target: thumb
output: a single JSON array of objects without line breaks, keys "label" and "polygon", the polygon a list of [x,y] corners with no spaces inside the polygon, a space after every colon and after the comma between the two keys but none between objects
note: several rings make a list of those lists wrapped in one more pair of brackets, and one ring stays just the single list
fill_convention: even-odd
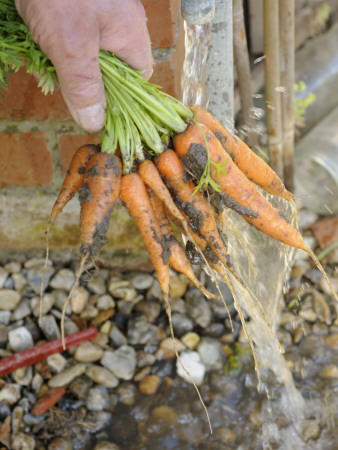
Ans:
[{"label": "thumb", "polygon": [[85,35],[81,35],[76,39],[66,39],[60,42],[58,47],[54,45],[49,50],[49,56],[52,61],[58,76],[61,91],[68,108],[74,120],[85,130],[89,132],[95,132],[104,127],[106,101],[104,87],[98,61],[99,44],[98,39],[86,39]]},{"label": "thumb", "polygon": [[59,66],[57,62],[54,63],[57,72],[61,91],[70,113],[79,126],[88,132],[95,132],[103,128],[105,119],[105,110],[106,104],[104,88],[98,62],[98,55],[92,58],[80,59],[74,55],[68,62],[68,68],[65,60]]}]

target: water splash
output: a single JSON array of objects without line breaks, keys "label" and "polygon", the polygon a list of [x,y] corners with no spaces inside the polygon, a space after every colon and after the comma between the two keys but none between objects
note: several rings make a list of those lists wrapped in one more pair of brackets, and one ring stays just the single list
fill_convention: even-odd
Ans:
[{"label": "water splash", "polygon": [[185,39],[185,58],[183,66],[183,71],[181,84],[182,88],[182,102],[188,106],[197,105],[207,107],[209,99],[206,88],[207,70],[207,61],[208,51],[211,40],[211,23],[209,22],[201,25],[191,24],[184,21]]}]

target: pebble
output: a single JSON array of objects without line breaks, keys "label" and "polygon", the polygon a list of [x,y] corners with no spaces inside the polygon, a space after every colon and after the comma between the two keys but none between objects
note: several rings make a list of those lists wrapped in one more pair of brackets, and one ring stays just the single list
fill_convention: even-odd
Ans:
[{"label": "pebble", "polygon": [[193,289],[188,291],[185,297],[188,305],[188,315],[202,328],[208,327],[211,322],[211,310],[203,294],[197,289]]},{"label": "pebble", "polygon": [[310,211],[306,209],[301,209],[298,213],[298,225],[301,230],[305,230],[309,229],[311,225],[315,223],[318,219],[318,215],[314,212]]},{"label": "pebble", "polygon": [[189,281],[185,275],[181,274],[177,274],[173,272],[170,272],[170,274],[169,293],[170,297],[178,298],[182,298],[186,292]]},{"label": "pebble", "polygon": [[115,308],[116,305],[114,299],[108,294],[104,294],[99,297],[96,305],[99,310],[105,310]]},{"label": "pebble", "polygon": [[313,307],[315,312],[320,320],[328,325],[332,324],[332,317],[331,313],[330,308],[323,295],[318,292],[319,291],[314,291],[313,294]]},{"label": "pebble", "polygon": [[144,350],[139,350],[137,353],[137,367],[142,368],[147,366],[151,366],[155,363],[156,359],[156,357],[152,354],[142,351]]},{"label": "pebble", "polygon": [[70,302],[72,311],[76,314],[80,314],[85,308],[87,304],[89,297],[89,293],[84,287],[80,286],[79,286],[74,289]]},{"label": "pebble", "polygon": [[86,401],[86,406],[89,411],[101,411],[107,408],[109,404],[109,396],[106,387],[102,386],[97,386],[90,389],[89,388],[88,395]]},{"label": "pebble", "polygon": [[150,288],[150,287],[153,283],[154,279],[151,275],[147,274],[137,274],[131,277],[131,282],[133,287],[138,290],[146,290]]},{"label": "pebble", "polygon": [[200,337],[197,333],[193,332],[189,332],[184,335],[181,338],[182,343],[189,349],[192,350],[196,349],[197,346],[200,341]]},{"label": "pebble", "polygon": [[82,312],[81,311],[80,317],[84,319],[89,320],[93,319],[98,315],[99,311],[94,305],[92,305],[88,304]]},{"label": "pebble", "polygon": [[[320,289],[327,295],[331,297],[333,297],[333,296],[332,292],[325,279],[323,277],[321,280],[320,278],[319,285]],[[330,281],[332,285],[335,292],[337,293],[338,291],[338,278],[336,277],[330,277]]]},{"label": "pebble", "polygon": [[7,448],[11,448],[11,415],[9,414],[5,419],[0,428],[0,443],[4,444]]},{"label": "pebble", "polygon": [[326,347],[327,346],[333,350],[338,352],[338,333],[337,333],[327,336],[323,337]]},{"label": "pebble", "polygon": [[136,353],[133,347],[124,345],[114,351],[109,350],[105,351],[101,360],[101,364],[106,368],[112,371],[117,377],[125,380],[129,380],[133,378],[136,366]]},{"label": "pebble", "polygon": [[[29,269],[37,267],[40,269],[41,269],[44,267],[45,263],[45,259],[43,258],[38,258],[34,257],[29,259],[24,262],[24,268]],[[51,260],[48,260],[47,263],[47,267],[53,266]]]},{"label": "pebble", "polygon": [[11,319],[12,313],[9,311],[0,311],[0,324],[4,325],[8,325]]},{"label": "pebble", "polygon": [[93,326],[97,326],[105,322],[115,314],[115,310],[114,308],[110,308],[110,309],[103,310],[98,313],[97,316],[92,319],[91,324]]},{"label": "pebble", "polygon": [[157,334],[157,328],[155,325],[148,323],[145,317],[143,315],[136,317],[131,317],[128,322],[128,329],[127,334],[128,342],[132,345],[142,345],[154,340]]},{"label": "pebble", "polygon": [[92,387],[93,383],[91,379],[90,379],[86,376],[79,376],[73,380],[69,386],[69,391],[73,394],[79,399],[81,400],[85,400],[87,396],[89,389]]},{"label": "pebble", "polygon": [[0,391],[0,402],[4,400],[7,402],[11,405],[15,404],[20,398],[21,394],[21,388],[22,387],[17,384],[11,383],[7,383]]},{"label": "pebble", "polygon": [[29,386],[32,380],[33,374],[33,370],[31,366],[26,367],[20,368],[13,372],[11,376],[16,383],[22,386]]},{"label": "pebble", "polygon": [[60,330],[58,325],[53,315],[46,315],[42,317],[41,321],[41,325],[40,327],[45,337],[48,341],[53,341],[51,340],[59,339],[61,336]]},{"label": "pebble", "polygon": [[112,295],[115,298],[121,299],[126,301],[129,302],[133,301],[137,295],[137,291],[136,290],[132,285],[130,281],[118,281],[114,280],[116,281],[111,281],[108,286],[108,290]]},{"label": "pebble", "polygon": [[215,431],[215,436],[216,436],[225,444],[232,445],[236,443],[237,437],[236,433],[232,430],[228,428],[217,428]]},{"label": "pebble", "polygon": [[217,370],[223,368],[222,356],[221,358],[222,351],[222,347],[219,341],[215,339],[209,337],[205,337],[200,340],[198,347],[198,353],[202,362],[206,368],[211,369]]},{"label": "pebble", "polygon": [[136,396],[136,388],[134,384],[128,383],[124,383],[116,389],[116,393],[120,402],[124,405],[126,405],[130,406],[135,404]]},{"label": "pebble", "polygon": [[[303,238],[306,246],[310,248],[313,251],[317,243],[315,238],[311,236],[304,236]],[[309,256],[308,255],[305,251],[298,249],[296,249],[295,252],[295,261],[306,260],[307,260]]]},{"label": "pebble", "polygon": [[33,450],[36,448],[35,445],[36,441],[35,441],[34,437],[21,432],[12,435],[11,442],[11,449],[14,450]]},{"label": "pebble", "polygon": [[[0,325],[0,349],[1,347],[5,347],[7,346],[8,338],[8,327],[4,326],[5,325]],[[3,355],[1,356],[5,356],[7,355]]]},{"label": "pebble", "polygon": [[304,442],[309,442],[307,441],[312,440],[317,439],[320,433],[320,426],[317,420],[306,420],[302,422],[302,427],[301,436]]},{"label": "pebble", "polygon": [[5,400],[1,400],[0,403],[0,421],[6,420],[4,419],[11,414],[11,409],[7,401]]},{"label": "pebble", "polygon": [[[187,382],[191,384],[193,379],[196,385],[199,386],[203,383],[206,370],[206,368],[202,362],[199,353],[192,351],[187,352],[182,352],[180,356],[181,363],[177,359],[176,366],[177,374]],[[188,372],[190,375],[190,377],[182,367],[181,362],[184,367]]]},{"label": "pebble", "polygon": [[162,293],[158,280],[154,280],[152,285],[151,285],[147,291],[146,295],[146,299],[150,301],[162,300]]},{"label": "pebble", "polygon": [[15,261],[12,261],[8,263],[4,267],[6,271],[11,274],[16,274],[20,272],[21,270],[21,265],[19,262]]},{"label": "pebble", "polygon": [[108,441],[99,441],[95,446],[93,450],[120,450],[120,447],[116,444],[112,442]]},{"label": "pebble", "polygon": [[324,378],[338,378],[338,367],[334,364],[329,364],[324,366],[320,374],[321,377]]},{"label": "pebble", "polygon": [[17,406],[13,409],[12,416],[12,431],[13,433],[17,433],[19,430],[20,426],[22,422],[23,416],[23,409],[21,406]]},{"label": "pebble", "polygon": [[59,437],[58,437],[54,439],[48,444],[48,450],[73,450],[73,446],[71,441],[67,439]]},{"label": "pebble", "polygon": [[36,373],[33,377],[31,383],[32,390],[36,393],[40,390],[43,384],[44,380],[42,376],[38,373]]},{"label": "pebble", "polygon": [[30,315],[32,311],[28,301],[23,299],[17,307],[13,312],[11,318],[12,321],[17,321],[22,319]]},{"label": "pebble", "polygon": [[151,323],[154,323],[158,317],[161,311],[161,305],[157,302],[143,300],[138,303],[137,304],[134,309],[136,311],[142,314],[146,317],[147,321]]},{"label": "pebble", "polygon": [[56,353],[47,357],[46,361],[48,366],[52,373],[56,373],[56,374],[60,373],[64,370],[67,363],[67,359],[61,354],[60,353]]},{"label": "pebble", "polygon": [[175,313],[173,314],[172,315],[172,323],[174,331],[175,336],[180,337],[190,331],[192,331],[193,327],[194,327],[193,320],[186,316],[179,314]]},{"label": "pebble", "polygon": [[86,369],[85,374],[92,380],[96,383],[104,386],[108,388],[115,388],[119,383],[119,381],[117,377],[109,370],[104,367],[97,365],[91,365]]},{"label": "pebble", "polygon": [[67,291],[71,289],[75,279],[75,275],[73,271],[69,269],[60,269],[55,275],[52,279],[49,284],[53,289],[63,289]]},{"label": "pebble", "polygon": [[86,367],[85,364],[79,363],[78,363],[58,374],[53,376],[48,382],[49,387],[62,387],[67,385],[72,382],[75,378],[81,375],[85,372]]},{"label": "pebble", "polygon": [[23,417],[23,421],[26,425],[31,426],[37,425],[41,423],[45,420],[45,415],[35,416],[31,414],[25,414]]},{"label": "pebble", "polygon": [[314,323],[317,319],[317,314],[314,310],[310,309],[303,310],[303,309],[299,312],[299,316],[308,321],[309,322]]},{"label": "pebble", "polygon": [[[41,265],[41,266],[29,269],[27,272],[26,277],[29,284],[31,288],[35,294],[40,294],[43,272],[43,265]],[[43,290],[45,290],[48,285],[51,278],[54,273],[54,269],[50,267],[47,267],[45,272],[44,279],[44,285]]]},{"label": "pebble", "polygon": [[[64,303],[68,300],[67,299],[68,295],[67,292],[61,289],[57,289],[52,291],[55,299],[55,307],[62,311]],[[67,306],[66,307],[66,314],[69,315],[72,313],[71,302],[68,302]]]},{"label": "pebble", "polygon": [[139,382],[139,389],[142,394],[147,395],[151,395],[155,394],[158,390],[161,383],[161,379],[158,375],[151,374],[146,376]]},{"label": "pebble", "polygon": [[100,295],[101,295],[105,294],[106,290],[106,288],[105,281],[101,278],[97,277],[99,278],[93,278],[87,281],[87,286],[90,291],[95,294]]},{"label": "pebble", "polygon": [[[48,293],[43,295],[41,307],[42,313],[42,315],[45,315],[51,310],[55,303],[55,298],[53,294],[52,293]],[[33,297],[30,302],[30,306],[35,317],[39,317],[40,311],[40,298],[38,297]]]},{"label": "pebble", "polygon": [[110,423],[112,419],[112,415],[110,412],[104,411],[97,411],[95,412],[90,412],[87,416],[86,418],[95,426],[91,428],[95,433],[107,427]]},{"label": "pebble", "polygon": [[19,352],[25,350],[34,346],[33,338],[30,332],[25,326],[22,326],[9,331],[8,335],[9,345],[11,349],[15,352]]},{"label": "pebble", "polygon": [[313,358],[317,356],[320,356],[323,352],[323,345],[321,341],[318,337],[310,335],[306,336],[300,341],[299,348],[301,355],[304,356]]},{"label": "pebble", "polygon": [[22,293],[22,292],[26,286],[30,285],[29,284],[26,278],[20,273],[15,273],[12,275],[12,279],[14,284],[14,289],[19,292]]},{"label": "pebble", "polygon": [[0,310],[9,311],[11,311],[15,309],[19,303],[21,299],[21,297],[19,293],[13,290],[9,289],[0,289]]},{"label": "pebble", "polygon": [[125,335],[121,332],[117,326],[113,324],[110,330],[109,337],[110,340],[115,347],[119,347],[128,343],[128,341]]},{"label": "pebble", "polygon": [[87,363],[93,362],[97,361],[101,359],[103,355],[103,349],[97,345],[92,343],[93,342],[88,341],[81,344],[77,346],[74,355],[74,357],[77,361]]},{"label": "pebble", "polygon": [[0,267],[0,289],[2,289],[5,283],[8,276],[8,274],[7,270],[6,270],[2,267]]},{"label": "pebble", "polygon": [[179,340],[176,338],[174,338],[174,340],[175,346],[174,348],[174,346],[172,337],[167,337],[160,342],[159,348],[162,349],[167,349],[171,351],[171,352],[175,352],[175,347],[176,347],[177,352],[179,353],[186,349],[184,344]]}]

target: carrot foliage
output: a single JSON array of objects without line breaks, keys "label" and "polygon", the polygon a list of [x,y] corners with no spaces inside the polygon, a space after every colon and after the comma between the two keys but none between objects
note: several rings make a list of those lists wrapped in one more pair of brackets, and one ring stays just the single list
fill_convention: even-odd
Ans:
[{"label": "carrot foliage", "polygon": [[[139,160],[144,159],[144,152],[153,155],[161,153],[172,134],[184,131],[186,127],[186,120],[192,118],[192,112],[181,103],[169,95],[160,91],[160,87],[143,78],[140,72],[133,69],[109,52],[100,50],[99,55],[99,62],[106,93],[107,105],[105,124],[101,138],[101,148],[104,153],[115,153],[116,149],[120,147],[123,163],[123,173],[129,173],[135,158]],[[44,94],[53,93],[54,87],[58,84],[57,75],[51,62],[34,41],[25,25],[15,9],[14,0],[1,0],[0,5],[0,89],[7,90],[7,75],[24,67],[28,73],[36,72],[42,77],[38,85]]]}]

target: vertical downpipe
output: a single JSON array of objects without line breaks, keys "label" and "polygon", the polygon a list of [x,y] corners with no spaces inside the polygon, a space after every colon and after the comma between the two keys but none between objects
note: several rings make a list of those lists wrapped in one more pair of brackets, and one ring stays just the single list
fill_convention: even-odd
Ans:
[{"label": "vertical downpipe", "polygon": [[215,12],[212,27],[212,36],[208,59],[208,68],[207,89],[210,96],[209,108],[218,120],[228,127],[233,128],[234,112],[234,78],[233,55],[233,25],[232,0],[215,0]]}]

